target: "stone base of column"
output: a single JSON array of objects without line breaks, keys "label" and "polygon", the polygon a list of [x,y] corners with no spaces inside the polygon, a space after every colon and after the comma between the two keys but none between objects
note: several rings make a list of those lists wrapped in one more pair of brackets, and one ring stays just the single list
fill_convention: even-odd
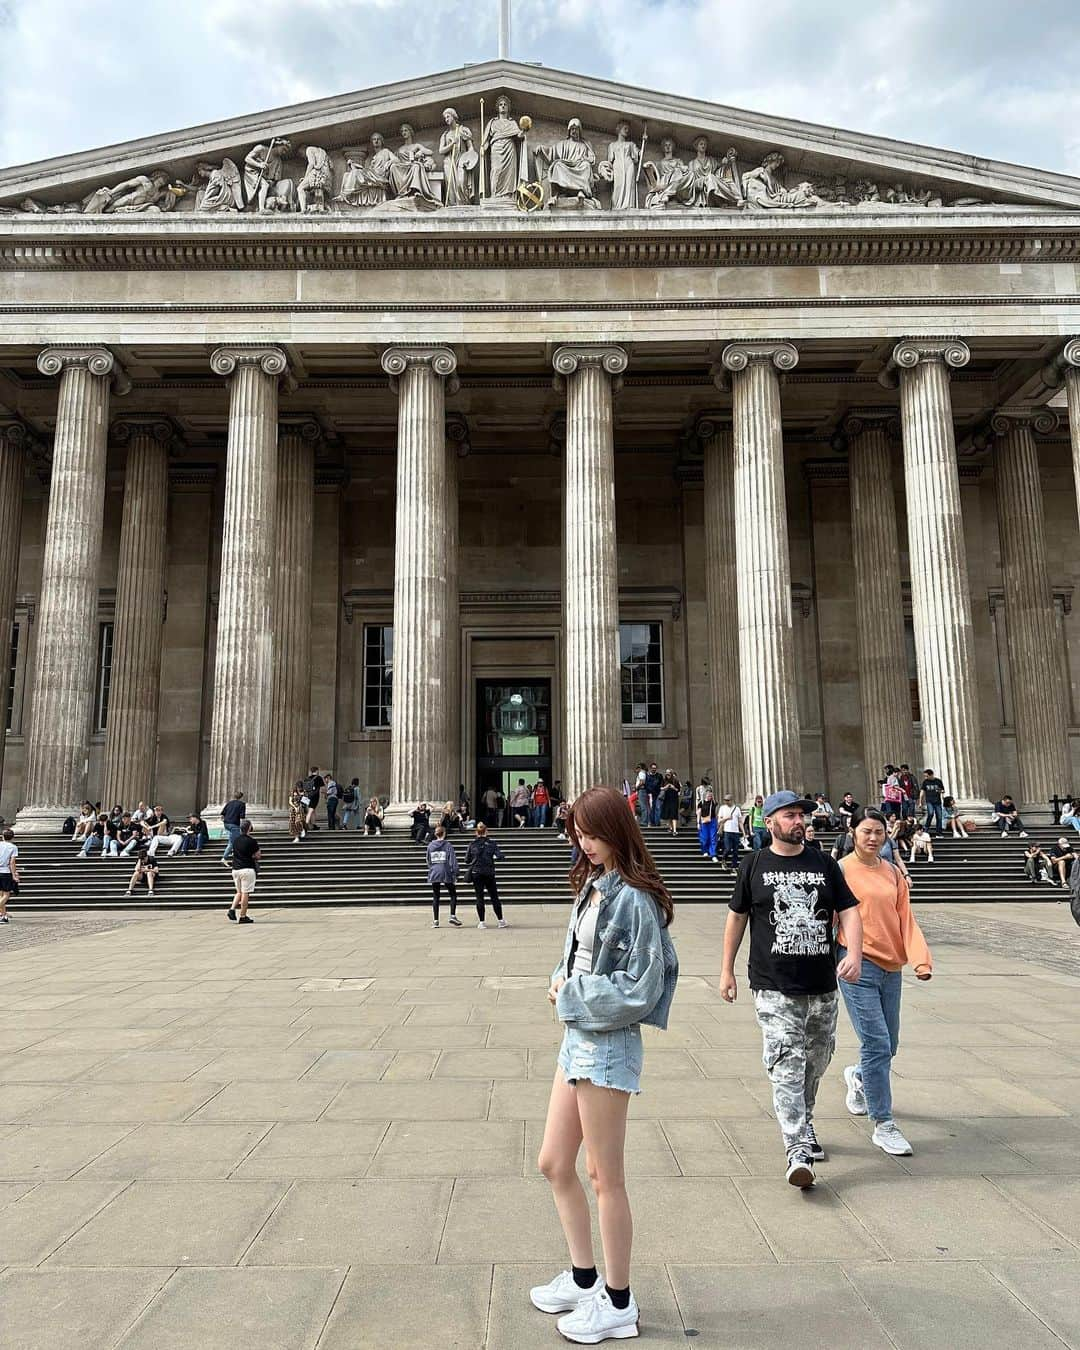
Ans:
[{"label": "stone base of column", "polygon": [[955,803],[957,812],[962,820],[970,819],[980,826],[987,826],[993,824],[993,804],[987,799],[957,799]]},{"label": "stone base of column", "polygon": [[446,799],[441,796],[426,796],[405,802],[389,803],[384,810],[383,830],[400,829],[409,829],[413,825],[412,814],[419,802],[424,801],[431,807],[432,829],[437,825]]},{"label": "stone base of column", "polygon": [[79,809],[74,806],[69,808],[50,806],[25,806],[17,812],[12,826],[18,835],[47,835],[62,836],[62,827],[64,820],[70,817],[78,819]]},{"label": "stone base of column", "polygon": [[[289,817],[288,811],[272,808],[265,804],[247,803],[246,819],[252,821],[253,831],[257,834],[285,831],[288,827]],[[211,803],[205,806],[201,814],[210,829],[221,829],[221,813],[225,803]]]},{"label": "stone base of column", "polygon": [[1054,814],[1049,802],[1037,802],[1033,803],[1021,802],[1018,806],[1020,817],[1026,822],[1030,822],[1039,825],[1050,825],[1054,823]]}]

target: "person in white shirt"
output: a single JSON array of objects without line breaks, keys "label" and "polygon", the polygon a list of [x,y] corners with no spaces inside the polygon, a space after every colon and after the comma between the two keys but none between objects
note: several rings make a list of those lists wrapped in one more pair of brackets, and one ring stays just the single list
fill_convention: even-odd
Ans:
[{"label": "person in white shirt", "polygon": [[740,844],[743,828],[743,813],[740,806],[734,804],[732,794],[725,794],[718,815],[721,833],[722,857],[722,865],[726,868],[734,870],[738,868]]},{"label": "person in white shirt", "polygon": [[0,844],[0,922],[8,924],[7,906],[10,895],[18,889],[19,881],[17,860],[19,851],[14,842],[14,832],[9,828],[4,830]]},{"label": "person in white shirt", "polygon": [[910,846],[909,861],[913,863],[918,853],[925,852],[928,862],[933,863],[934,859],[932,837],[923,823],[918,827],[911,840]]}]

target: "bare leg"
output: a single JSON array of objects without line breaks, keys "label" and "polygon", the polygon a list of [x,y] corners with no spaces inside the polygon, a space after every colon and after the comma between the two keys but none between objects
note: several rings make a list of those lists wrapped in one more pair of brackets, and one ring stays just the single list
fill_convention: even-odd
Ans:
[{"label": "bare leg", "polygon": [[538,1160],[539,1169],[549,1181],[562,1227],[567,1240],[572,1265],[587,1270],[595,1265],[592,1246],[591,1220],[587,1198],[576,1171],[576,1162],[583,1136],[576,1092],[566,1081],[561,1068],[557,1068],[552,1087],[543,1140]]},{"label": "bare leg", "polygon": [[630,1286],[630,1262],[633,1232],[632,1216],[625,1186],[624,1165],[625,1135],[630,1094],[612,1088],[598,1087],[583,1079],[577,1087],[579,1113],[587,1155],[588,1173],[596,1196],[607,1285],[615,1289],[624,1289]]},{"label": "bare leg", "polygon": [[249,894],[238,890],[236,900],[236,904],[238,911],[238,917],[244,917],[247,913],[249,902]]}]

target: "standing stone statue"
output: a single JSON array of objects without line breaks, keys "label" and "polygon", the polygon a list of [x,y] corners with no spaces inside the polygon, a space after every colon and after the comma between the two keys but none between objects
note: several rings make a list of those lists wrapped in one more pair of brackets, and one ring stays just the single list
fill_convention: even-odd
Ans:
[{"label": "standing stone statue", "polygon": [[496,115],[486,126],[480,149],[481,154],[490,153],[490,171],[487,190],[489,198],[510,200],[514,198],[519,179],[518,144],[526,132],[510,117],[511,101],[504,93],[496,99]]},{"label": "standing stone statue", "polygon": [[172,210],[179,196],[184,195],[185,188],[170,186],[168,173],[160,169],[149,176],[139,175],[124,181],[112,188],[102,187],[90,194],[83,203],[82,210],[86,214],[107,213],[114,214],[163,212]]},{"label": "standing stone statue", "polygon": [[297,193],[301,212],[310,213],[323,213],[329,210],[328,203],[333,187],[333,169],[329,155],[325,149],[308,145],[305,152],[307,168],[297,187]]},{"label": "standing stone statue", "polygon": [[640,160],[639,146],[630,139],[631,131],[630,123],[624,120],[617,124],[615,141],[609,143],[607,158],[598,165],[598,175],[612,184],[612,210],[635,209],[638,205],[637,173]]},{"label": "standing stone statue", "polygon": [[445,206],[460,206],[472,204],[475,196],[475,172],[479,158],[473,146],[472,131],[461,124],[456,109],[449,107],[443,111],[443,120],[446,126],[439,143],[438,152],[443,157],[444,189]]},{"label": "standing stone statue", "polygon": [[215,213],[240,211],[244,208],[243,181],[239,168],[233,160],[226,158],[220,166],[202,161],[196,165],[195,185],[199,184],[195,206],[196,212]]},{"label": "standing stone statue", "polygon": [[549,188],[548,207],[553,208],[559,197],[574,197],[580,203],[599,210],[600,204],[593,192],[596,158],[591,146],[583,140],[581,120],[575,117],[569,121],[566,138],[548,147],[540,147],[538,154],[551,162],[548,176]]},{"label": "standing stone statue", "polygon": [[278,204],[283,198],[291,201],[294,196],[293,181],[284,176],[284,161],[292,152],[291,142],[283,138],[273,138],[270,142],[257,144],[245,157],[244,170],[245,202],[249,205],[255,201],[260,212],[282,208],[267,203],[271,195]]},{"label": "standing stone statue", "polygon": [[791,189],[785,188],[779,176],[784,164],[784,157],[774,150],[765,156],[760,167],[742,174],[742,186],[748,207],[756,209],[799,209],[815,207],[824,204],[809,182],[804,182]]}]

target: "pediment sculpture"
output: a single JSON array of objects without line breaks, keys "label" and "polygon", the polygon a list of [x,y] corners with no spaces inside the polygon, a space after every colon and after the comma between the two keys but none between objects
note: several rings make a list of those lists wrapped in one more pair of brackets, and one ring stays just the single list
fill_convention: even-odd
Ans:
[{"label": "pediment sculpture", "polygon": [[[762,211],[938,209],[982,204],[978,198],[954,196],[948,201],[935,188],[824,173],[790,174],[781,149],[750,158],[731,145],[714,154],[706,135],[693,136],[686,152],[671,133],[650,144],[647,126],[637,136],[629,119],[615,119],[610,139],[598,155],[579,116],[570,117],[561,136],[552,120],[537,129],[528,115],[515,118],[509,95],[500,93],[487,119],[481,102],[476,122],[464,120],[455,107],[446,107],[427,144],[408,120],[399,125],[396,145],[379,128],[371,132],[368,144],[346,149],[296,141],[292,136],[272,134],[247,150],[217,160],[201,159],[185,175],[165,167],[97,186],[75,200],[49,204],[33,197],[0,206],[0,213],[119,215],[193,211],[200,214],[316,214],[366,212],[375,214],[544,207],[551,210]],[[589,116],[594,125],[604,116],[594,110]]]}]

